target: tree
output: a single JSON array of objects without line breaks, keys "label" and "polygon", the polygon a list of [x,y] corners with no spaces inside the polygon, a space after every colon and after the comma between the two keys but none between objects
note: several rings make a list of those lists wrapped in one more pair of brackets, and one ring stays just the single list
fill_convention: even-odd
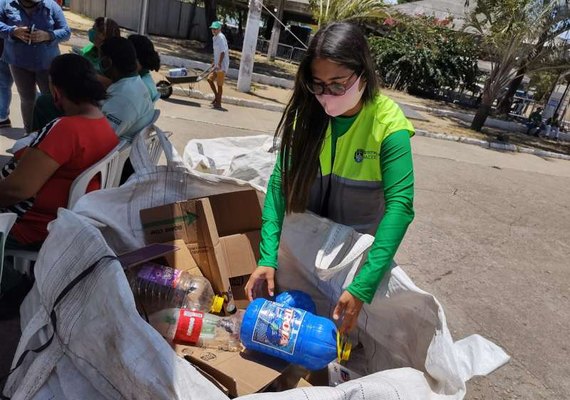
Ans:
[{"label": "tree", "polygon": [[208,40],[205,49],[207,51],[212,51],[213,47],[212,36],[209,28],[212,22],[216,21],[218,19],[217,14],[217,4],[216,0],[204,0],[204,4],[205,12],[207,27],[207,36]]},{"label": "tree", "polygon": [[530,67],[546,53],[557,51],[552,47],[556,47],[555,41],[558,36],[570,29],[570,8],[569,1],[563,1],[545,0],[544,3],[554,3],[554,7],[552,11],[546,15],[538,37],[531,50],[524,61],[517,71],[517,75],[510,83],[507,91],[498,105],[498,113],[507,114],[510,110],[514,96],[521,84],[525,74]]},{"label": "tree", "polygon": [[531,77],[530,81],[529,86],[533,91],[533,98],[537,103],[541,103],[546,100],[554,88],[558,80],[559,76],[559,72],[549,71],[542,71],[535,73],[531,73]]},{"label": "tree", "polygon": [[387,18],[386,7],[382,0],[308,0],[314,16],[314,19],[318,21],[319,26],[335,21],[352,20],[357,21],[378,20]]},{"label": "tree", "polygon": [[[475,131],[480,131],[491,112],[493,103],[509,82],[518,77],[518,70],[522,67],[529,65],[528,56],[532,49],[531,44],[539,37],[545,22],[549,17],[555,6],[554,2],[545,2],[537,0],[479,0],[477,4],[466,20],[466,27],[473,29],[482,36],[482,42],[491,57],[492,69],[485,83],[481,97],[481,102],[471,126]],[[552,68],[548,67],[540,67],[536,70]]]},{"label": "tree", "polygon": [[388,34],[383,37],[371,37],[369,41],[377,69],[385,84],[397,90],[406,90],[414,94],[419,94],[430,97],[438,90],[442,88],[448,88],[455,89],[459,87],[472,90],[476,81],[478,73],[477,63],[478,53],[478,46],[469,36],[461,32],[456,32],[446,26],[452,23],[452,20],[441,21],[431,17],[422,16],[412,18],[400,15],[390,20],[392,27]]}]

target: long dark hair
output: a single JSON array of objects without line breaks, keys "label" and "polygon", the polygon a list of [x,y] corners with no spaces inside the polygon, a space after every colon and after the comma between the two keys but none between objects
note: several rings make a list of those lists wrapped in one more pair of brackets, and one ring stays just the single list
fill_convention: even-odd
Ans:
[{"label": "long dark hair", "polygon": [[340,64],[353,71],[367,83],[362,98],[365,103],[371,101],[378,92],[378,81],[367,41],[359,27],[353,24],[340,22],[330,24],[320,29],[311,41],[297,72],[293,94],[277,128],[275,137],[281,139],[281,158],[282,182],[287,212],[304,212],[307,206],[310,190],[318,171],[320,153],[330,119],[314,95],[308,89],[313,80],[311,69],[311,64],[315,58],[328,59]]},{"label": "long dark hair", "polygon": [[128,40],[132,43],[135,49],[139,63],[143,69],[150,70],[158,71],[160,68],[160,56],[155,50],[154,46],[151,40],[147,37],[143,35],[133,34],[128,36]]},{"label": "long dark hair", "polygon": [[137,55],[134,46],[128,39],[120,37],[112,37],[104,41],[101,47],[101,58],[107,57],[112,61],[112,65],[119,73],[121,77],[133,76],[137,72]]},{"label": "long dark hair", "polygon": [[94,26],[97,31],[104,34],[105,39],[113,37],[120,37],[121,35],[120,29],[118,24],[113,19],[109,18],[101,17],[97,17],[94,22]]},{"label": "long dark hair", "polygon": [[54,58],[50,66],[49,75],[53,86],[61,90],[69,100],[76,104],[85,103],[90,103],[97,106],[99,101],[106,99],[106,91],[102,83],[98,80],[96,72],[92,64],[85,58],[76,54],[63,54]]}]

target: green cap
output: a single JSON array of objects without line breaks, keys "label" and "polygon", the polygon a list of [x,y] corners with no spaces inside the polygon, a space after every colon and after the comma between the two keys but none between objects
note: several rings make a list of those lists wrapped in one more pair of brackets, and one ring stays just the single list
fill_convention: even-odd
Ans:
[{"label": "green cap", "polygon": [[221,22],[217,21],[216,21],[212,22],[212,23],[209,28],[212,29],[221,29],[222,25]]}]

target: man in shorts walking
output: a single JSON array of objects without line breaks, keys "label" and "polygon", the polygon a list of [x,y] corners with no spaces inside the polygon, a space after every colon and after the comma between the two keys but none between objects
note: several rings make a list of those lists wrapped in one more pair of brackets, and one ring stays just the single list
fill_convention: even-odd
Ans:
[{"label": "man in shorts walking", "polygon": [[221,33],[222,24],[218,21],[214,21],[210,27],[213,37],[213,48],[214,58],[212,66],[213,66],[213,71],[208,77],[208,82],[215,96],[214,100],[212,103],[213,108],[218,109],[222,108],[221,101],[222,99],[224,79],[229,67],[229,50],[226,38],[223,33]]}]

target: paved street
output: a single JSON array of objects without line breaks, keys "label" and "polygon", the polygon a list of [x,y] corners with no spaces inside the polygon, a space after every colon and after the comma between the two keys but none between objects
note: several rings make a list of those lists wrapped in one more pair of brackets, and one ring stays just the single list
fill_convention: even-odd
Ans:
[{"label": "paved street", "polygon": [[[479,333],[505,348],[512,357],[511,362],[488,377],[476,378],[469,384],[467,399],[570,399],[570,351],[568,341],[570,329],[570,277],[568,273],[570,250],[570,162],[541,158],[526,154],[494,151],[460,143],[417,137],[413,141],[416,175],[416,217],[396,259],[418,286],[436,295],[443,304],[453,336],[458,339],[474,333]],[[181,154],[188,139],[273,133],[280,117],[278,113],[227,106],[227,112],[211,111],[206,102],[175,97],[168,101],[158,101],[162,113],[157,125],[174,133],[171,139]],[[4,135],[15,134],[0,130],[0,149],[8,148],[12,140]],[[13,104],[13,120],[15,125],[22,126],[17,114],[18,99],[16,95]],[[0,329],[3,337],[9,325],[2,322]]]}]

